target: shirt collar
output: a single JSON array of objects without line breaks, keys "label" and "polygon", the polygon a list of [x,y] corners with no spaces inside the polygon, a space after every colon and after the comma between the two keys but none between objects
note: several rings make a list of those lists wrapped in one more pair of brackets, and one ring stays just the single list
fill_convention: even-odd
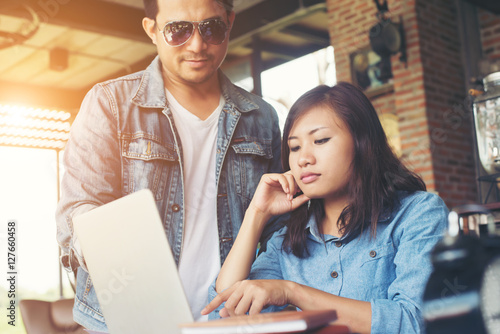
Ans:
[{"label": "shirt collar", "polygon": [[315,218],[312,214],[305,228],[305,229],[313,238],[314,239],[318,241],[322,241],[324,239],[319,231],[318,226]]},{"label": "shirt collar", "polygon": [[[162,66],[158,55],[142,74],[142,78],[138,88],[135,94],[132,98],[132,102],[139,106],[149,108],[165,108],[167,105],[167,101],[162,73]],[[231,82],[219,69],[218,73],[221,86],[222,95],[226,101],[234,105],[237,110],[243,113],[251,111],[259,108],[260,107],[249,99],[250,93],[244,92],[240,89],[231,83]]]},{"label": "shirt collar", "polygon": [[[305,230],[310,234],[313,239],[320,242],[324,242],[332,240],[341,240],[346,243],[350,241],[356,237],[359,232],[356,232],[351,235],[346,235],[339,238],[331,235],[331,238],[325,239],[319,230],[318,225],[314,216],[315,215],[311,215],[306,226],[305,225]],[[385,223],[392,220],[393,212],[386,207],[382,211],[379,215],[379,219],[378,219],[377,223]]]}]

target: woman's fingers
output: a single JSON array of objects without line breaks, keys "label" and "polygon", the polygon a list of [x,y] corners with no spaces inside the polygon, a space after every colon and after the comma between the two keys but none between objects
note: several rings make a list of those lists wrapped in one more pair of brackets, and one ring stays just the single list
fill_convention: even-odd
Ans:
[{"label": "woman's fingers", "polygon": [[257,314],[263,309],[265,302],[268,298],[270,293],[263,283],[259,283],[259,281],[242,281],[238,288],[226,302],[225,307],[229,315],[232,316],[244,315],[248,312],[250,314]]},{"label": "woman's fingers", "polygon": [[259,314],[261,312],[265,305],[263,299],[261,298],[254,298],[248,311],[249,315]]},{"label": "woman's fingers", "polygon": [[236,288],[237,283],[220,293],[206,306],[204,308],[201,312],[202,316],[210,313],[217,308],[231,296]]},{"label": "woman's fingers", "polygon": [[231,316],[236,315],[245,315],[248,311],[253,303],[252,298],[251,296],[246,295],[242,295],[242,297],[239,301],[235,308],[234,307],[233,314],[232,313]]},{"label": "woman's fingers", "polygon": [[297,191],[298,187],[293,176],[290,171],[286,172],[287,173],[282,174],[285,179],[289,189],[288,195],[288,199],[291,200],[293,199],[293,194],[294,196]]},{"label": "woman's fingers", "polygon": [[290,184],[289,180],[286,175],[282,174],[279,174],[277,178],[277,180],[280,184],[284,193],[288,195],[287,198],[291,198],[289,197],[292,196],[293,184]]},{"label": "woman's fingers", "polygon": [[277,176],[276,179],[281,185],[283,190],[287,195],[287,199],[291,201],[293,197],[299,190],[298,186],[293,175],[290,170],[288,172],[281,174],[274,174]]},{"label": "woman's fingers", "polygon": [[[232,316],[236,315],[235,310],[239,304],[244,295],[243,291],[239,290],[241,289],[236,289],[227,299],[224,307],[228,312],[230,316]],[[241,284],[236,283],[239,285]]]},{"label": "woman's fingers", "polygon": [[225,318],[230,316],[228,311],[226,311],[228,310],[224,308],[220,310],[219,315],[221,318]]},{"label": "woman's fingers", "polygon": [[302,196],[295,199],[294,197],[300,190],[291,171],[281,174],[264,174],[262,181],[262,188],[256,192],[260,194],[253,198],[259,198],[255,202],[262,211],[266,210],[272,215],[281,214],[295,209],[309,200],[307,197]]},{"label": "woman's fingers", "polygon": [[208,305],[207,304],[201,312],[202,315],[205,315],[210,313],[218,307],[225,301],[221,299],[223,298],[221,296],[219,293]]},{"label": "woman's fingers", "polygon": [[293,210],[299,207],[304,204],[311,199],[306,196],[307,195],[302,194],[298,196],[294,198],[293,197],[292,204],[292,210]]}]

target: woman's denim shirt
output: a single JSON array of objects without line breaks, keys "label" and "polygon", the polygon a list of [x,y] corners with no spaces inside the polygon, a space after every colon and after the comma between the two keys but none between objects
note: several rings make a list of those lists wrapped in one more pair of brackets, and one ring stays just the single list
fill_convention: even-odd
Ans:
[{"label": "woman's denim shirt", "polygon": [[[371,333],[389,334],[394,333],[419,333],[423,331],[422,304],[423,292],[432,269],[429,253],[434,246],[442,237],[446,228],[448,211],[443,201],[436,195],[425,192],[417,192],[410,195],[401,194],[399,208],[389,215],[382,216],[377,226],[376,239],[370,238],[369,230],[351,240],[347,237],[339,238],[319,233],[313,217],[306,227],[308,233],[307,246],[310,256],[302,259],[286,252],[282,248],[284,229],[274,235],[267,244],[267,250],[258,257],[252,266],[249,279],[270,279],[289,280],[339,296],[364,301],[371,302]],[[213,284],[209,292],[210,301],[217,295]],[[220,308],[212,313],[209,318],[217,318]],[[278,308],[269,307],[266,311],[276,310]]]},{"label": "woman's denim shirt", "polygon": [[[65,172],[62,184],[62,196],[57,208],[57,238],[62,250],[61,260],[65,268],[75,269],[79,266],[86,269],[84,260],[76,250],[73,232],[72,217],[141,189],[148,188],[152,190],[175,260],[177,264],[181,255],[184,225],[184,194],[182,170],[182,148],[166,98],[160,63],[158,56],[146,70],[117,79],[98,84],[88,93],[74,122],[64,156]],[[226,102],[219,118],[216,155],[217,218],[221,264],[225,259],[239,230],[245,211],[263,173],[281,172],[280,155],[281,138],[276,111],[261,99],[235,86],[220,71],[219,76],[223,96]],[[85,270],[78,270],[77,287],[74,311],[75,320],[90,329],[106,330],[102,315],[91,280]]]}]

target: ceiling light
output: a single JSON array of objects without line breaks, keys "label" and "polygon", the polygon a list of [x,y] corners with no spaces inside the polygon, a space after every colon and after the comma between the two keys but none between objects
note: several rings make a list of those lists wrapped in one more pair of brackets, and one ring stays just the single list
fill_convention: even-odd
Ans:
[{"label": "ceiling light", "polygon": [[50,62],[49,67],[51,70],[58,71],[63,71],[67,69],[68,65],[69,53],[67,49],[57,47],[57,48],[52,49],[50,52]]}]

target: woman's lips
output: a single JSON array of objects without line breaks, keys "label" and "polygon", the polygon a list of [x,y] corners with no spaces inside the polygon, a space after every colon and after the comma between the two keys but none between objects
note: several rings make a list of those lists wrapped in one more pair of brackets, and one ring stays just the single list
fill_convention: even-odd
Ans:
[{"label": "woman's lips", "polygon": [[305,184],[311,183],[315,181],[319,178],[320,174],[309,173],[305,173],[301,175],[301,181]]}]

